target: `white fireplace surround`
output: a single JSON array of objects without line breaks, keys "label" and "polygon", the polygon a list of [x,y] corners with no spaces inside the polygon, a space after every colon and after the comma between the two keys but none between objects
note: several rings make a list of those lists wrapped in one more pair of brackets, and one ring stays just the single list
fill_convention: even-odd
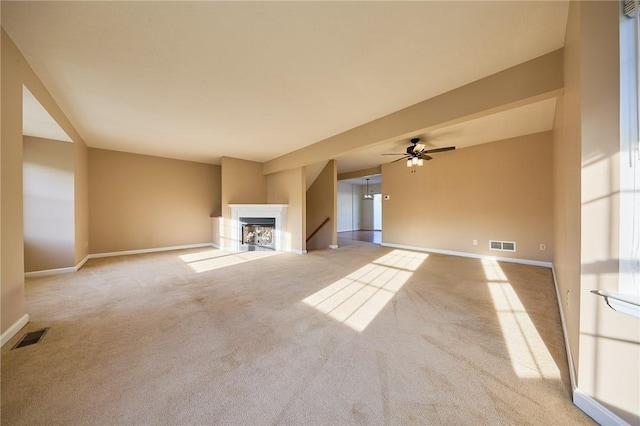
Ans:
[{"label": "white fireplace surround", "polygon": [[231,233],[231,237],[233,244],[232,250],[240,251],[241,229],[240,218],[275,218],[275,251],[284,251],[283,242],[285,241],[286,227],[286,216],[287,204],[229,204],[231,211],[232,226]]}]

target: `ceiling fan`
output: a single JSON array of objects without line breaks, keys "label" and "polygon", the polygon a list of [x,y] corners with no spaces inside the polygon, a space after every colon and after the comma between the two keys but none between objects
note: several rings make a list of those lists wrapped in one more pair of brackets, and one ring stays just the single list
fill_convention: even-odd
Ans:
[{"label": "ceiling fan", "polygon": [[407,167],[418,166],[422,166],[423,160],[430,160],[434,158],[427,154],[437,153],[447,151],[454,150],[455,146],[431,149],[427,150],[425,144],[419,143],[421,139],[417,138],[410,139],[411,145],[407,147],[405,153],[383,154],[381,155],[402,155],[402,157],[391,162],[395,162],[407,159]]}]

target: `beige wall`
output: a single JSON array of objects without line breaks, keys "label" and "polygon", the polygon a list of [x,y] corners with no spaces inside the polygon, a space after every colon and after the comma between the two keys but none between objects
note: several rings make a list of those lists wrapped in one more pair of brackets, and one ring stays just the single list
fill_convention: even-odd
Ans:
[{"label": "beige wall", "polygon": [[90,148],[89,153],[89,237],[91,253],[104,253],[205,243],[211,242],[211,214],[219,210],[219,166],[136,154]]},{"label": "beige wall", "polygon": [[[390,200],[383,200],[383,242],[402,245],[460,252],[550,262],[553,252],[552,205],[552,140],[550,131],[531,135],[437,154],[413,175],[403,162],[384,164],[382,168],[382,193],[390,195]],[[515,241],[518,249],[515,253],[488,250],[489,240]],[[539,251],[539,244],[546,244],[546,251]],[[474,238],[479,244],[473,245]]]},{"label": "beige wall", "polygon": [[[1,291],[1,318],[0,330],[4,333],[26,315],[24,295],[24,260],[22,167],[23,163],[22,106],[22,98],[23,84],[37,98],[40,103],[76,144],[76,152],[82,152],[86,147],[82,139],[6,33],[2,30],[1,66],[2,70],[1,89],[2,121],[1,166],[1,243],[0,273]],[[76,225],[76,237],[86,233],[87,213],[86,205],[81,205],[87,196],[85,182],[82,176],[76,176],[76,203],[81,203],[75,207]],[[76,248],[76,258],[82,255],[82,249]]]},{"label": "beige wall", "polygon": [[25,272],[31,272],[75,266],[75,219],[74,144],[70,143],[24,136],[23,145],[23,162],[24,254]]},{"label": "beige wall", "polygon": [[263,164],[258,162],[244,160],[228,157],[222,157],[221,162],[221,183],[222,205],[222,215],[227,218],[230,218],[230,210],[227,204],[262,204],[267,202],[267,187],[266,178],[263,174]]},{"label": "beige wall", "polygon": [[565,83],[564,94],[557,100],[554,124],[554,240],[555,248],[553,263],[567,331],[567,338],[572,354],[574,371],[577,371],[579,356],[580,289],[580,268],[581,190],[580,185],[581,149],[580,62],[580,50],[579,45],[580,23],[577,15],[579,11],[577,7],[570,7],[565,37],[564,62],[564,79]]},{"label": "beige wall", "polygon": [[89,150],[84,143],[74,143],[74,195],[75,203],[74,207],[75,227],[75,264],[77,265],[84,260],[89,253],[89,161],[88,154]]},{"label": "beige wall", "polygon": [[573,7],[579,10],[580,28],[580,45],[581,150],[582,154],[581,183],[582,194],[581,203],[582,224],[581,243],[581,270],[580,333],[578,387],[630,423],[640,424],[640,322],[636,318],[613,311],[600,299],[589,292],[595,289],[617,292],[619,275],[619,222],[620,130],[619,5],[614,2],[585,2]]},{"label": "beige wall", "polygon": [[306,194],[306,222],[307,226],[306,233],[307,238],[328,216],[331,220],[311,239],[307,243],[307,250],[326,248],[330,246],[337,246],[337,165],[335,160],[328,161],[328,163],[312,185],[311,185]]},{"label": "beige wall", "polygon": [[366,169],[359,170],[355,171],[338,174],[338,180],[343,180],[368,176],[377,175],[381,174],[381,165]]},{"label": "beige wall", "polygon": [[232,227],[237,226],[231,222],[231,210],[228,204],[263,204],[267,202],[267,183],[266,176],[263,175],[263,163],[238,159],[230,157],[221,157],[221,212],[223,222],[221,231],[220,242],[220,247],[228,249],[234,247],[234,242],[230,237],[233,233]]},{"label": "beige wall", "polygon": [[640,418],[640,329],[638,319],[610,309],[602,299],[589,292],[595,289],[618,292],[619,260],[618,246],[620,231],[618,224],[619,211],[620,99],[619,38],[619,4],[615,2],[571,2],[569,12],[564,53],[565,71],[565,92],[557,107],[554,136],[555,210],[556,240],[558,244],[554,265],[564,313],[576,377],[577,388],[631,424],[639,424]]},{"label": "beige wall", "polygon": [[24,290],[24,244],[23,239],[22,172],[22,88],[21,63],[24,59],[3,30],[1,56],[2,63],[1,98],[2,107],[1,134],[1,177],[0,181],[2,202],[1,207],[2,244],[0,269],[1,281],[1,329],[3,333],[26,314]]},{"label": "beige wall", "polygon": [[305,232],[306,210],[306,174],[304,168],[297,168],[272,174],[267,176],[267,203],[274,204],[288,204],[287,213],[286,233],[287,237],[283,245],[284,250],[300,253],[306,250]]}]

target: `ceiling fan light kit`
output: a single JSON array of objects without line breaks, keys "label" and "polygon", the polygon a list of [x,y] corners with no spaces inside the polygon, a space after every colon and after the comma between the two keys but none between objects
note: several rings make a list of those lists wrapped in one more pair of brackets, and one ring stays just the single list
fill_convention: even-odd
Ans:
[{"label": "ceiling fan light kit", "polygon": [[402,157],[391,162],[395,162],[406,159],[406,164],[407,168],[412,168],[411,173],[415,173],[415,167],[423,166],[425,160],[430,161],[433,157],[427,154],[442,152],[451,150],[455,150],[455,146],[431,149],[432,150],[425,150],[426,145],[421,143],[417,143],[421,140],[418,138],[413,138],[409,141],[413,144],[406,148],[406,153],[398,154],[381,154],[384,155],[402,155]]},{"label": "ceiling fan light kit", "polygon": [[423,158],[413,157],[412,158],[407,160],[407,167],[418,166],[423,166],[424,162]]}]

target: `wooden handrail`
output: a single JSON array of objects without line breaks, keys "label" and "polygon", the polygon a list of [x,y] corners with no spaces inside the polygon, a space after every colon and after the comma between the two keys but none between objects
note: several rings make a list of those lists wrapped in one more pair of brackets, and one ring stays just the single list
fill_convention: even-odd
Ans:
[{"label": "wooden handrail", "polygon": [[306,243],[307,242],[323,227],[326,223],[330,221],[331,217],[327,217],[306,239]]}]

